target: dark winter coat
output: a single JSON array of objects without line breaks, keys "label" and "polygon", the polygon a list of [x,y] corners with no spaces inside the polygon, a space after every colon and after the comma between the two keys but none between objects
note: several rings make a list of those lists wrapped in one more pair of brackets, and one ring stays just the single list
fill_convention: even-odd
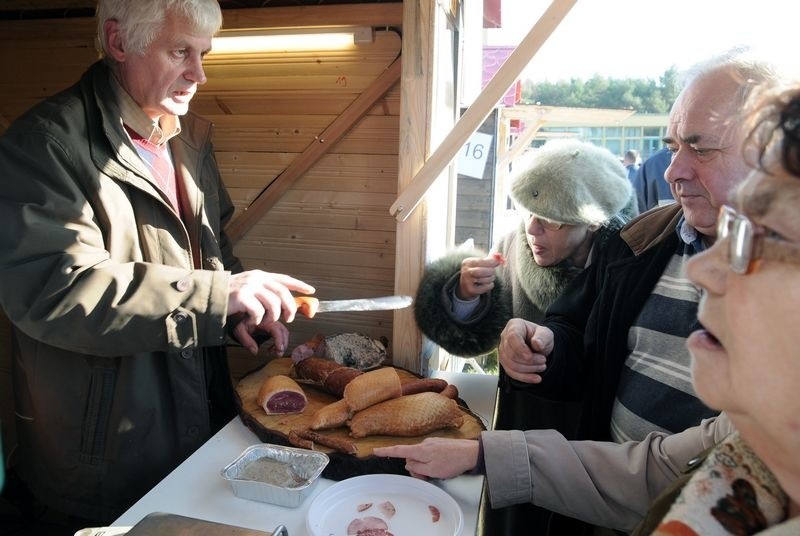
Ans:
[{"label": "dark winter coat", "polygon": [[671,204],[642,214],[611,239],[589,268],[576,278],[549,309],[544,325],[553,330],[555,339],[554,350],[549,357],[547,370],[540,385],[518,384],[523,388],[554,399],[583,400],[583,411],[578,439],[610,440],[609,423],[622,367],[628,355],[628,333],[678,246],[679,237],[675,229],[683,213],[679,204]]},{"label": "dark winter coat", "polygon": [[[459,282],[461,263],[464,258],[487,255],[481,251],[456,251],[430,264],[426,270],[418,290],[415,302],[415,316],[422,333],[452,354],[460,356],[480,355],[492,351],[497,345],[502,331],[509,319],[516,317],[539,323],[543,320],[545,311],[567,285],[583,269],[563,266],[543,267],[536,264],[526,238],[524,223],[501,239],[496,249],[506,258],[506,264],[497,268],[495,286],[490,293],[481,295],[479,307],[469,319],[461,321],[451,313],[451,292]],[[556,400],[539,396],[517,381],[514,386],[501,367],[499,377],[499,390],[493,429],[505,430],[556,429],[568,438],[574,438],[580,418],[581,406],[580,402]],[[552,518],[550,511],[531,505],[522,504],[496,510],[484,508],[482,512],[484,534],[491,535],[530,533],[545,534],[569,533],[578,535],[587,527],[559,515]],[[625,219],[619,216],[595,234],[592,255],[596,256],[613,235],[617,234]]]},{"label": "dark winter coat", "polygon": [[106,65],[97,63],[72,87],[42,103],[14,122],[0,140],[0,258],[0,303],[14,326],[13,372],[19,444],[16,454],[19,474],[39,499],[52,507],[78,517],[112,521],[193,452],[234,415],[232,390],[224,349],[228,278],[242,268],[222,230],[234,211],[218,172],[211,143],[211,124],[190,114],[181,118],[182,132],[169,142],[185,196],[183,221],[156,187],[123,129]]}]

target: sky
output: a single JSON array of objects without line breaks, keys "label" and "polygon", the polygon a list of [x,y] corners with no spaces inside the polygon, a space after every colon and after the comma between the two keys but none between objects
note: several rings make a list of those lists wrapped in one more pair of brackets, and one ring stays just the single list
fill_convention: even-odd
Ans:
[{"label": "sky", "polygon": [[[576,78],[587,79],[596,74],[617,78],[657,78],[673,65],[681,70],[699,61],[737,46],[750,46],[791,71],[800,73],[800,60],[797,53],[797,35],[800,18],[800,0],[578,0],[525,70],[522,78],[555,81]],[[544,10],[550,5],[550,0],[503,0],[502,30],[491,30],[486,41],[490,45],[515,45],[522,40]]]}]

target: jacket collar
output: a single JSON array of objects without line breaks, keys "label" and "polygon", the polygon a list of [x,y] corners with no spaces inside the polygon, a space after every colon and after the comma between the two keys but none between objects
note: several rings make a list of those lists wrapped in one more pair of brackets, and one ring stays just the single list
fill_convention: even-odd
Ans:
[{"label": "jacket collar", "polygon": [[662,207],[658,207],[639,215],[626,225],[620,232],[620,237],[631,249],[635,255],[639,255],[653,246],[661,242],[670,235],[674,235],[679,222],[683,215],[682,208],[677,202]]}]

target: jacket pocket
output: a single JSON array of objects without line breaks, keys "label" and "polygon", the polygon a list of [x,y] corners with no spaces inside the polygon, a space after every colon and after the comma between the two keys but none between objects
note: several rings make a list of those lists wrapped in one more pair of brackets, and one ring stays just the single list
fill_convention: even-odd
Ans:
[{"label": "jacket pocket", "polygon": [[112,403],[116,380],[116,369],[105,367],[93,367],[88,392],[82,428],[80,458],[82,462],[94,465],[102,463],[105,452]]}]

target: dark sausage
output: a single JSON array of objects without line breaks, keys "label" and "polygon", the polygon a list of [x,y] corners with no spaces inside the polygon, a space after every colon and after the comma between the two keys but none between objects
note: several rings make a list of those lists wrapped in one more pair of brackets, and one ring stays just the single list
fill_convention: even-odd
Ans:
[{"label": "dark sausage", "polygon": [[402,384],[402,395],[407,395],[425,392],[433,392],[440,393],[448,386],[448,382],[446,380],[438,378],[425,378],[423,379],[417,379],[408,381]]}]

